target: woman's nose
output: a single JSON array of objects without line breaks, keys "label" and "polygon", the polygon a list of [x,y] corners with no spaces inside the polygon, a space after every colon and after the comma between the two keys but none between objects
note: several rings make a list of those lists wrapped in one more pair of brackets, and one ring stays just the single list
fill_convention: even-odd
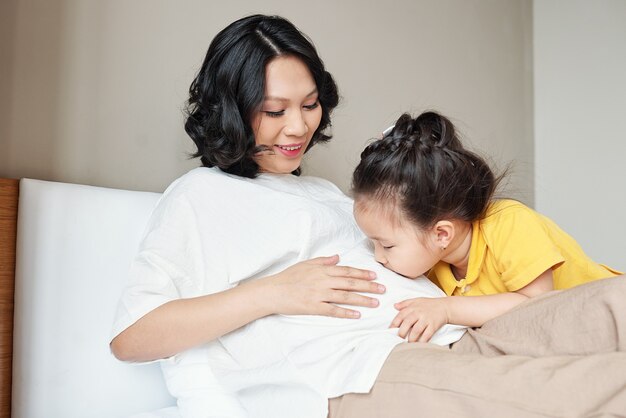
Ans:
[{"label": "woman's nose", "polygon": [[304,118],[301,111],[297,111],[295,112],[291,112],[287,120],[287,124],[285,128],[285,134],[291,136],[301,137],[305,135],[308,131],[308,127]]}]

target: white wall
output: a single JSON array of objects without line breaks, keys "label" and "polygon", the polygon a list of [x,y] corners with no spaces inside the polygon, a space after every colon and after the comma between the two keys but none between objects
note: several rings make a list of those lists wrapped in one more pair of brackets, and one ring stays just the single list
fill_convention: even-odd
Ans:
[{"label": "white wall", "polygon": [[432,107],[451,116],[476,146],[500,161],[517,160],[512,190],[532,203],[533,182],[531,13],[530,0],[434,0],[263,1],[148,0],[2,0],[0,6],[0,176],[25,177],[157,191],[198,162],[185,160],[185,153],[193,149],[182,127],[182,108],[189,85],[205,53],[211,38],[230,21],[254,12],[275,13],[288,17],[314,40],[330,71],[335,75],[344,99],[334,118],[334,139],[330,145],[314,149],[304,172],[321,175],[348,189],[350,176],[365,142],[390,124],[404,110],[416,112]]},{"label": "white wall", "polygon": [[600,0],[591,2],[583,0],[534,1],[535,161],[535,200],[537,210],[551,217],[575,238],[593,259],[626,272],[626,163],[626,131],[623,124],[626,119],[626,2],[622,0]]}]

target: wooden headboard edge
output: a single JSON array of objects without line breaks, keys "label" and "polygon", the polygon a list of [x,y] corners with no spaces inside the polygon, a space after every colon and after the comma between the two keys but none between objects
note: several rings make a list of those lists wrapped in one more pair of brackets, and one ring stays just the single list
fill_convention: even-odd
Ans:
[{"label": "wooden headboard edge", "polygon": [[19,187],[19,180],[0,178],[0,418],[10,418],[11,414],[12,355],[13,349],[13,321],[15,272],[16,252],[17,222]]}]

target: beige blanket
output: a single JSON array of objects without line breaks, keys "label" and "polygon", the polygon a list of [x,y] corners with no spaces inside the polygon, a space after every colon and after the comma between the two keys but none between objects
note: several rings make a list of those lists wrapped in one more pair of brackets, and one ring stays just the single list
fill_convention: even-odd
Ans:
[{"label": "beige blanket", "polygon": [[557,291],[532,299],[475,330],[471,330],[450,349],[419,343],[401,344],[390,354],[370,394],[350,394],[331,400],[329,418],[416,417],[626,417],[626,279],[622,276],[594,282],[564,291]]}]

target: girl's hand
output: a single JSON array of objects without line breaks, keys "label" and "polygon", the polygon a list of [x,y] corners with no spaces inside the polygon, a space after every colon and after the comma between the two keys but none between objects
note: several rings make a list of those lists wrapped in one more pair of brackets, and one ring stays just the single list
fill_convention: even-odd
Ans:
[{"label": "girl's hand", "polygon": [[445,302],[446,298],[442,297],[440,298],[418,298],[406,300],[395,304],[394,306],[399,312],[391,323],[390,328],[399,328],[398,335],[403,338],[407,338],[408,342],[428,342],[437,330],[449,322],[447,310]]},{"label": "girl's hand", "polygon": [[361,314],[357,311],[340,307],[334,304],[340,304],[369,307],[378,307],[378,300],[354,292],[359,292],[381,294],[385,292],[385,287],[372,281],[376,278],[375,272],[344,266],[336,266],[340,258],[336,255],[329,257],[321,257],[298,263],[275,275],[265,279],[266,289],[269,293],[263,296],[271,305],[268,309],[271,313],[286,314],[320,315],[343,318],[359,318]]}]

